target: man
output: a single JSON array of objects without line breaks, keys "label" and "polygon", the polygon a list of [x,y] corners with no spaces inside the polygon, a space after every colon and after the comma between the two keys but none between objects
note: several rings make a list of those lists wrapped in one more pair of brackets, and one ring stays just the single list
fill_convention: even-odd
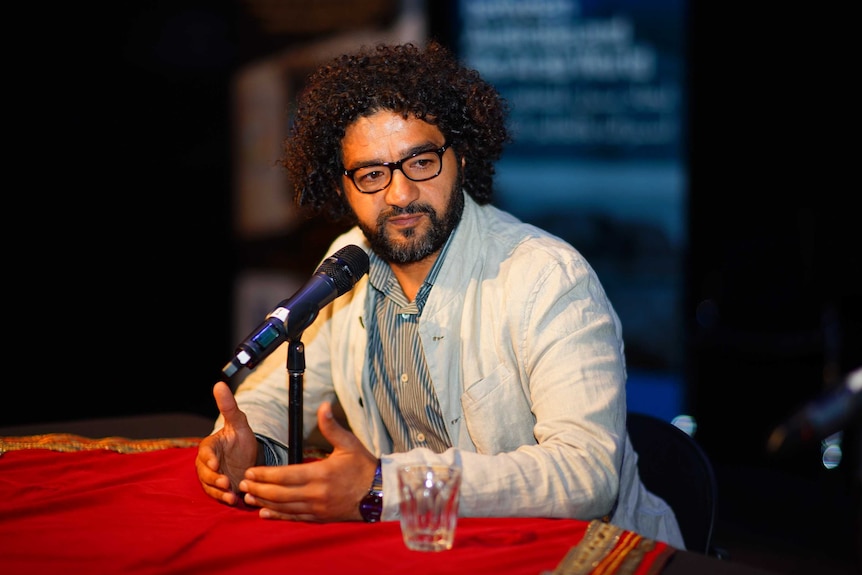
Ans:
[{"label": "man", "polygon": [[[284,344],[254,369],[233,394],[223,381],[213,387],[220,414],[214,433],[202,441],[195,466],[205,492],[223,503],[258,506],[262,518],[316,521],[398,519],[397,465],[434,461],[463,467],[460,513],[464,516],[520,516],[606,518],[621,527],[684,548],[676,520],[665,502],[647,491],[638,479],[635,454],[626,434],[625,367],[620,323],[594,271],[572,246],[491,206],[494,166],[508,140],[506,103],[491,85],[457,62],[441,45],[431,42],[424,50],[412,45],[382,46],[336,59],[312,74],[300,98],[283,160],[293,183],[297,204],[333,218],[347,217],[357,225],[332,243],[332,252],[352,243],[369,252],[370,269],[352,290],[327,305],[302,336],[306,362],[303,397],[305,433],[316,424],[334,451],[323,460],[287,465],[288,377]],[[332,417],[335,400],[343,407],[349,431]]]}]

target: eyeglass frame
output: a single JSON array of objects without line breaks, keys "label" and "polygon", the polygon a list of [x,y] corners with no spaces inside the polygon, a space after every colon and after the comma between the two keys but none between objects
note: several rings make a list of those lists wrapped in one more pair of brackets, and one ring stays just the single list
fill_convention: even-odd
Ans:
[{"label": "eyeglass frame", "polygon": [[[397,161],[362,166],[349,170],[343,167],[343,175],[348,177],[359,193],[366,194],[374,194],[384,190],[390,186],[393,180],[395,169],[400,170],[408,180],[416,182],[422,182],[431,180],[437,177],[442,173],[443,163],[443,156],[448,148],[452,145],[450,142],[445,142],[442,146],[435,150],[428,150],[416,152]],[[401,167],[403,163],[420,155],[429,153],[433,153],[437,154],[440,161],[440,165],[438,171],[433,175],[427,178],[417,180],[410,177]],[[372,191],[364,191],[360,189],[354,178],[354,174],[361,169],[379,167],[388,168],[390,176],[388,182],[382,188]]]}]

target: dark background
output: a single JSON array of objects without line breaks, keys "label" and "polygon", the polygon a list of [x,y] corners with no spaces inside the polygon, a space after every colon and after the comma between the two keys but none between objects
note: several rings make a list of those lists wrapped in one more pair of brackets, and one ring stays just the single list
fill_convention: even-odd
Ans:
[{"label": "dark background", "polygon": [[[237,2],[148,2],[95,10],[74,6],[18,15],[22,26],[7,78],[9,178],[5,204],[7,357],[6,391],[0,400],[0,426],[167,411],[216,415],[209,390],[234,349],[230,325],[234,276],[256,247],[237,241],[231,230],[231,154],[230,77],[242,62],[304,37],[262,39]],[[847,565],[859,542],[859,493],[850,472],[860,469],[858,422],[846,431],[847,463],[832,473],[821,468],[817,443],[778,458],[765,453],[768,432],[862,363],[862,300],[859,221],[851,159],[842,149],[857,147],[850,129],[849,76],[839,57],[846,52],[837,14],[733,11],[700,3],[690,14],[689,247],[686,284],[687,387],[699,426],[697,437],[715,462],[724,489],[722,535],[726,543],[755,538],[788,553],[802,553],[815,564]],[[304,238],[302,230],[259,249],[290,248],[289,263],[310,273],[328,243],[319,234]],[[446,40],[446,3],[431,4],[432,32]]]}]

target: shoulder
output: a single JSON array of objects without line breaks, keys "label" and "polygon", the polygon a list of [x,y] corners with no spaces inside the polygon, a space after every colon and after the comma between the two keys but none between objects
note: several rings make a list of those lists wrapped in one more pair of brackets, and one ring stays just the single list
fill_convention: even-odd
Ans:
[{"label": "shoulder", "polygon": [[498,261],[501,267],[505,266],[510,272],[521,276],[523,280],[539,280],[541,275],[550,274],[559,274],[573,281],[594,273],[588,261],[577,248],[561,238],[537,226],[521,221],[511,214],[493,206],[479,206],[475,228],[477,235],[483,238],[488,262]]}]

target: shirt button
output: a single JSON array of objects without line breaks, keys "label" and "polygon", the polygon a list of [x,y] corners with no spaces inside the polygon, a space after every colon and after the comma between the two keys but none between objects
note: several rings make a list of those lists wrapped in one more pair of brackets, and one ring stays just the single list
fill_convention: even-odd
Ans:
[{"label": "shirt button", "polygon": [[425,435],[421,432],[417,434],[416,438],[418,442],[420,442],[424,443],[425,441]]},{"label": "shirt button", "polygon": [[410,316],[410,314],[406,313],[402,313],[401,316],[402,319],[407,320]]},{"label": "shirt button", "polygon": [[406,373],[402,373],[400,377],[400,379],[402,383],[406,383],[407,382],[409,378],[407,374]]}]

